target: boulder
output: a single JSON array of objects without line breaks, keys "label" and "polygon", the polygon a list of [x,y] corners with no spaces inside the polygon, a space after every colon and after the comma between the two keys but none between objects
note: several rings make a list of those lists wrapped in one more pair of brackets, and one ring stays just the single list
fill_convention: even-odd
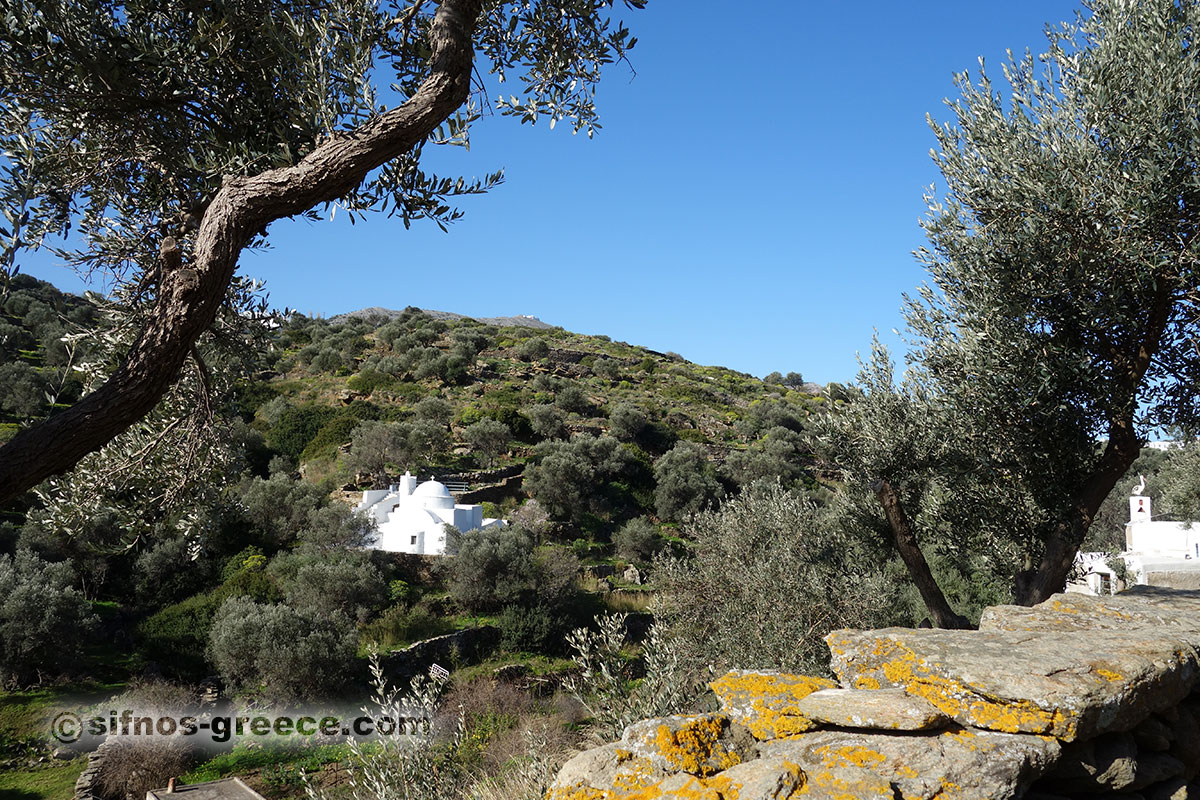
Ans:
[{"label": "boulder", "polygon": [[1061,749],[1057,741],[1051,737],[996,733],[955,727],[934,735],[820,730],[766,743],[761,748],[763,757],[782,757],[798,764],[814,782],[823,771],[851,768],[867,770],[894,788],[894,795],[913,800],[952,797],[962,800],[998,800],[1018,797],[1053,764]]},{"label": "boulder", "polygon": [[645,760],[655,768],[671,773],[683,772],[705,778],[756,757],[758,753],[756,740],[744,726],[732,721],[725,714],[702,714],[691,716],[675,716],[641,721],[627,727],[621,739],[622,753],[627,753],[634,759]]},{"label": "boulder", "polygon": [[836,684],[826,679],[775,672],[763,672],[735,670],[709,684],[720,702],[721,710],[733,720],[746,726],[758,740],[767,740],[780,736],[812,730],[817,724],[801,713],[797,705],[800,700],[817,690],[836,688]]},{"label": "boulder", "polygon": [[844,685],[856,688],[899,687],[926,700],[963,725],[989,730],[1051,735],[1066,741],[1132,728],[1155,711],[1168,707],[1185,698],[1200,672],[1197,650],[1170,629],[1158,626],[1133,630],[1069,631],[973,631],[893,628],[865,632],[841,630],[826,636],[832,655],[832,668]]}]

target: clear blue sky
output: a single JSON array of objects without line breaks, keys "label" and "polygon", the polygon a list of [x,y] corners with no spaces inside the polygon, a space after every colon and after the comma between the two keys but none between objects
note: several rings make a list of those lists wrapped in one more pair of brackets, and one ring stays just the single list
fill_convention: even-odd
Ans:
[{"label": "clear blue sky", "polygon": [[[924,115],[948,119],[941,100],[953,93],[952,73],[974,67],[982,54],[998,83],[1005,48],[1044,50],[1044,23],[1072,19],[1079,4],[1054,0],[823,3],[801,0],[731,3],[712,0],[651,0],[646,11],[627,14],[639,43],[632,55],[636,78],[621,65],[611,69],[598,94],[604,128],[594,139],[492,116],[476,126],[469,154],[456,148],[436,161],[445,171],[480,176],[503,166],[507,181],[488,195],[460,202],[467,216],[444,234],[430,223],[405,230],[399,221],[376,217],[365,223],[281,221],[271,227],[272,250],[243,256],[242,272],[266,280],[273,305],[327,315],[369,306],[433,308],[478,316],[530,314],[577,332],[595,333],[762,376],[773,370],[802,372],[810,381],[851,380],[876,328],[894,345],[902,297],[924,279],[910,252],[921,245],[922,190],[939,179],[927,152],[934,143]],[[81,286],[70,274],[37,258],[22,267],[70,291]]]}]

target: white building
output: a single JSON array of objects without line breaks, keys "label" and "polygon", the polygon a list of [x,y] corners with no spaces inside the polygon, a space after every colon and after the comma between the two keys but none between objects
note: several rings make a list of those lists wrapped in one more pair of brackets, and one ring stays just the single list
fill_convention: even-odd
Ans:
[{"label": "white building", "polygon": [[481,505],[456,504],[445,485],[431,480],[418,485],[415,477],[406,472],[399,482],[388,489],[364,491],[362,502],[355,508],[355,512],[367,512],[375,522],[378,534],[373,546],[379,550],[427,555],[440,555],[446,552],[445,524],[452,525],[462,532],[504,524],[504,520],[483,518]]},{"label": "white building", "polygon": [[[1125,528],[1125,550],[1117,556],[1125,565],[1124,583],[1128,585],[1149,585],[1183,589],[1200,589],[1200,523],[1159,520],[1153,519],[1151,497],[1135,494],[1129,498],[1130,519]],[[1107,562],[1108,553],[1079,553],[1076,564],[1080,580],[1068,585],[1067,590],[1095,594],[1110,594],[1123,588],[1116,573]]]}]

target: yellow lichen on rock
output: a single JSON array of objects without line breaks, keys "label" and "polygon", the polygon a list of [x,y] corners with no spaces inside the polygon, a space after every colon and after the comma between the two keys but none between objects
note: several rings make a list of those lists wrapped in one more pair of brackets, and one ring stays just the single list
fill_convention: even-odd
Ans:
[{"label": "yellow lichen on rock", "polygon": [[1074,738],[1076,721],[1061,711],[1044,709],[1028,701],[1005,701],[986,698],[959,682],[937,675],[909,648],[899,642],[880,638],[874,645],[873,654],[883,659],[876,668],[890,684],[905,688],[906,693],[923,698],[944,713],[958,721],[978,727],[1008,733],[1052,734],[1064,738]]},{"label": "yellow lichen on rock", "polygon": [[740,755],[726,749],[720,742],[721,733],[727,722],[726,718],[719,716],[702,716],[688,721],[674,729],[664,724],[658,727],[654,740],[657,750],[671,768],[702,777],[706,777],[741,762]]},{"label": "yellow lichen on rock", "polygon": [[766,740],[800,733],[814,729],[816,724],[798,711],[795,704],[809,694],[820,689],[835,688],[837,684],[826,679],[799,675],[733,671],[711,683],[710,686],[721,702],[722,710],[733,719],[745,725],[758,740]]}]

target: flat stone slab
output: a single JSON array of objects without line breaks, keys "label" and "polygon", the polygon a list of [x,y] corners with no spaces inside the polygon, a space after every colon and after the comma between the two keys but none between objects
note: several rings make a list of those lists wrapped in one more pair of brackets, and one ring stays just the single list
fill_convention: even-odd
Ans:
[{"label": "flat stone slab", "polygon": [[1001,800],[1023,796],[1026,789],[1055,763],[1062,746],[1052,737],[997,733],[957,727],[931,735],[820,730],[763,744],[763,758],[781,758],[798,764],[813,786],[839,779],[838,775],[870,773],[893,789],[893,796],[913,800],[954,797],[958,800]]},{"label": "flat stone slab", "polygon": [[837,684],[827,679],[775,672],[763,672],[734,670],[709,684],[720,701],[721,710],[733,720],[746,726],[758,740],[768,740],[780,736],[812,730],[817,725],[799,710],[797,703],[815,691],[836,688]]},{"label": "flat stone slab", "polygon": [[1176,635],[1185,636],[1187,631],[1194,631],[1198,634],[1187,639],[1195,646],[1200,646],[1200,592],[1172,592],[1169,606],[1164,605],[1166,598],[1161,591],[1155,592],[1152,587],[1137,587],[1116,596],[1094,596],[1075,593],[1056,594],[1040,604],[1030,607],[1007,605],[989,607],[982,612],[979,630],[1037,631],[1123,630],[1153,627],[1170,627]]},{"label": "flat stone slab", "polygon": [[897,687],[922,698],[963,725],[994,731],[1051,735],[1067,741],[1132,728],[1153,712],[1174,704],[1187,695],[1200,674],[1198,651],[1179,635],[1179,629],[1154,627],[1146,629],[1083,631],[968,631],[892,628],[873,631],[837,630],[825,637],[832,654],[832,667],[844,686],[862,689]]},{"label": "flat stone slab", "polygon": [[833,726],[879,730],[912,731],[934,730],[948,726],[953,720],[922,698],[908,694],[903,688],[870,690],[858,689],[827,689],[816,691],[799,700],[796,705],[799,712],[815,722]]}]

